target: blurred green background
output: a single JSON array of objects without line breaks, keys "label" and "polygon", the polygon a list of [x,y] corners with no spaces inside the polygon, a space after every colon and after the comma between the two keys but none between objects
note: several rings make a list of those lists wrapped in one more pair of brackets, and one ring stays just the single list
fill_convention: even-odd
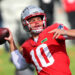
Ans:
[{"label": "blurred green background", "polygon": [[[0,75],[15,75],[15,68],[13,64],[11,63],[10,58],[10,53],[6,53],[4,49],[0,49]],[[67,50],[70,60],[70,67],[72,74],[73,75],[75,75],[75,47],[73,45],[72,47],[68,47]]]},{"label": "blurred green background", "polygon": [[0,49],[0,75],[14,75],[15,71],[15,68],[13,64],[11,63],[10,58],[10,54],[6,52],[5,51],[4,49]]}]

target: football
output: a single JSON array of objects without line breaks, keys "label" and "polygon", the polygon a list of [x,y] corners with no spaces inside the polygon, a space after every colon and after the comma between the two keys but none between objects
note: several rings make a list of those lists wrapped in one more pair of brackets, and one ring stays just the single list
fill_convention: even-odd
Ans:
[{"label": "football", "polygon": [[0,28],[0,45],[5,43],[6,41],[4,38],[9,36],[9,32],[8,28]]}]

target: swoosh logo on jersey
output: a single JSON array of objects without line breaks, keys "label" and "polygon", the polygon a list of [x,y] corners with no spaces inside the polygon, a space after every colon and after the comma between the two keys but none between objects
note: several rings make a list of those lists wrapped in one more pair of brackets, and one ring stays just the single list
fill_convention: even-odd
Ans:
[{"label": "swoosh logo on jersey", "polygon": [[42,43],[48,40],[47,38],[46,38],[42,40],[41,43]]}]

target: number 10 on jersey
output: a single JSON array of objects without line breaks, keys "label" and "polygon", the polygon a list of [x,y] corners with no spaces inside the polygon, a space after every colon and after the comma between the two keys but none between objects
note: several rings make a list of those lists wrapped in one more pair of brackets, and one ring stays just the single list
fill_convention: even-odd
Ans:
[{"label": "number 10 on jersey", "polygon": [[[39,65],[38,61],[35,56],[34,51],[35,50],[31,50],[30,54],[35,65],[39,73],[42,69],[42,67],[47,67],[53,64],[54,63],[54,59],[50,52],[49,48],[48,48],[47,44],[42,44],[40,45],[36,48],[36,51],[35,51],[38,58],[42,66]],[[45,59],[41,53],[41,48],[44,48],[42,49],[46,57],[47,58]],[[46,59],[48,60],[49,62],[47,64]]]}]

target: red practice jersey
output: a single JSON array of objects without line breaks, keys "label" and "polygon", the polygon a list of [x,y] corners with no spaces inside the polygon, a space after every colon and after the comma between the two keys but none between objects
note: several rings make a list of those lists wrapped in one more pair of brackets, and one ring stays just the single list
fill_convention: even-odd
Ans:
[{"label": "red practice jersey", "polygon": [[27,62],[27,63],[31,63],[35,65],[38,75],[71,75],[70,68],[69,70],[69,65],[70,63],[69,58],[66,52],[65,42],[65,38],[63,36],[59,36],[59,38],[57,39],[53,39],[53,33],[47,33],[50,31],[56,28],[62,28],[67,29],[67,28],[61,25],[56,23],[57,24],[54,24],[50,26],[45,29],[44,30],[44,31],[39,34],[39,37],[37,43],[33,41],[33,39],[31,38],[25,42],[22,46],[23,50],[23,55],[25,59]]},{"label": "red practice jersey", "polygon": [[70,12],[75,11],[75,0],[62,0],[62,3],[66,12]]}]

